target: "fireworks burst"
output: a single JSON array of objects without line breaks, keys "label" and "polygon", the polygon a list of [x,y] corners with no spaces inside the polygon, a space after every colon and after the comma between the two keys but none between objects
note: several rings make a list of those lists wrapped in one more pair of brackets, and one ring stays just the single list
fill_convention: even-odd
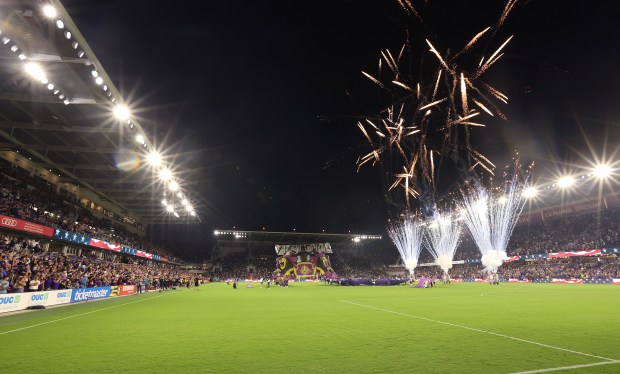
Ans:
[{"label": "fireworks burst", "polygon": [[482,255],[482,263],[488,272],[495,272],[507,257],[506,250],[510,237],[526,201],[522,195],[526,183],[521,180],[516,172],[513,177],[494,193],[478,183],[462,193],[463,199],[461,210],[464,222]]},{"label": "fireworks burst", "polygon": [[451,214],[444,216],[437,215],[427,228],[425,237],[426,247],[442,270],[447,274],[453,263],[454,255],[460,241],[460,237],[462,226],[460,221],[453,219]]},{"label": "fireworks burst", "polygon": [[418,264],[419,257],[422,247],[424,229],[422,225],[417,221],[413,215],[409,214],[405,214],[401,219],[389,223],[387,230],[390,237],[398,250],[405,265],[411,275],[413,275],[414,271]]},{"label": "fireworks burst", "polygon": [[[389,171],[391,180],[389,190],[404,188],[407,209],[410,209],[410,198],[419,198],[423,195],[434,197],[435,180],[444,158],[449,157],[461,164],[459,168],[470,171],[479,166],[493,175],[494,166],[490,160],[470,145],[469,140],[471,127],[485,127],[484,118],[496,116],[507,119],[498,107],[498,102],[507,103],[508,97],[503,93],[483,80],[484,75],[503,55],[503,51],[512,38],[508,38],[489,54],[481,53],[483,57],[475,66],[468,66],[472,56],[464,59],[486,39],[488,44],[515,5],[517,0],[509,0],[494,28],[487,27],[476,34],[457,53],[441,52],[430,39],[425,39],[435,65],[430,70],[422,68],[424,53],[415,57],[410,41],[406,42],[396,55],[389,50],[382,51],[377,74],[361,73],[390,97],[389,104],[377,115],[358,122],[358,126],[371,147],[371,151],[357,159],[358,170],[362,165],[383,162],[396,167]],[[398,0],[403,9],[417,22],[426,25],[410,0]]]}]

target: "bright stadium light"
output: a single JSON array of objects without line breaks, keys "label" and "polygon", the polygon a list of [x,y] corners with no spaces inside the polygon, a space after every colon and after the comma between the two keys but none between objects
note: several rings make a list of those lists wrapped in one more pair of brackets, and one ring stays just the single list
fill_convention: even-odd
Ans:
[{"label": "bright stadium light", "polygon": [[536,187],[530,186],[523,190],[522,196],[526,198],[531,198],[535,197],[538,193],[538,189]]},{"label": "bright stadium light", "polygon": [[601,179],[605,179],[611,175],[612,169],[610,165],[606,164],[598,164],[594,169],[592,174],[597,178]]},{"label": "bright stadium light", "polygon": [[174,206],[172,204],[168,204],[170,205],[167,205],[166,209],[167,211],[172,213],[173,211],[174,213]]},{"label": "bright stadium light", "polygon": [[353,238],[353,241],[356,243],[358,243],[362,240],[358,237],[354,237],[356,238]]},{"label": "bright stadium light", "polygon": [[57,12],[55,8],[52,5],[48,4],[46,5],[44,5],[42,9],[43,10],[43,14],[48,18],[53,18],[57,16]]},{"label": "bright stadium light", "polygon": [[189,213],[193,212],[193,210],[191,206],[190,205],[186,205],[186,211]]},{"label": "bright stadium light", "polygon": [[174,192],[175,190],[176,192],[179,188],[179,186],[177,182],[175,181],[171,181],[169,185],[169,189]]},{"label": "bright stadium light", "polygon": [[575,179],[571,176],[564,176],[559,179],[557,183],[560,188],[567,188],[575,184]]},{"label": "bright stadium light", "polygon": [[177,212],[173,212],[174,216],[177,218],[179,218],[179,214]]},{"label": "bright stadium light", "polygon": [[118,119],[122,121],[124,121],[128,120],[130,116],[130,112],[128,107],[124,105],[117,105],[113,110],[114,116]]},{"label": "bright stadium light", "polygon": [[498,199],[498,203],[503,205],[504,204],[508,201],[507,197],[506,196],[502,196]]},{"label": "bright stadium light", "polygon": [[164,206],[168,206],[168,204],[167,200],[163,199],[162,202],[162,203]]},{"label": "bright stadium light", "polygon": [[187,207],[185,208],[190,208],[189,205],[189,201],[187,199],[183,199],[182,201],[182,205],[185,206]]},{"label": "bright stadium light", "polygon": [[139,134],[137,136],[136,134],[135,140],[140,144],[145,144],[145,140],[143,135]]},{"label": "bright stadium light", "polygon": [[164,168],[160,170],[159,177],[163,182],[170,180],[172,176],[172,174],[170,170],[166,168]]},{"label": "bright stadium light", "polygon": [[154,151],[151,151],[147,156],[147,161],[149,165],[154,166],[160,166],[161,164],[161,156],[158,152]]},{"label": "bright stadium light", "polygon": [[31,76],[35,79],[40,81],[43,82],[47,82],[46,74],[43,70],[40,65],[34,62],[29,62],[25,64],[25,71]]}]

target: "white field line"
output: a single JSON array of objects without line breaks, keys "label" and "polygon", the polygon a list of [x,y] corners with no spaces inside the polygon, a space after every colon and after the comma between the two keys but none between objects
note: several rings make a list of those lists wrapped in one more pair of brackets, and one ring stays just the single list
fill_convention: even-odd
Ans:
[{"label": "white field line", "polygon": [[3,332],[0,332],[0,336],[3,335],[28,329],[48,324],[53,323],[72,318],[86,315],[123,306],[140,302],[160,297],[170,295],[171,294],[164,294],[147,298],[140,299],[135,301],[119,304],[104,308],[102,308],[79,314],[69,316],[53,320],[32,325],[16,329]]},{"label": "white field line", "polygon": [[567,370],[583,368],[595,366],[615,364],[619,364],[620,360],[615,360],[613,361],[606,361],[587,364],[568,366],[551,368],[541,369],[528,371],[516,372],[511,374],[530,374],[550,372]]},{"label": "white field line", "polygon": [[389,310],[343,300],[339,300],[342,302],[366,308],[403,316],[450,326],[468,330],[491,335],[521,342],[540,346],[548,348],[572,353],[585,356],[601,359],[615,363],[619,360],[609,358],[572,350],[523,339],[489,331],[456,324],[413,315]]}]

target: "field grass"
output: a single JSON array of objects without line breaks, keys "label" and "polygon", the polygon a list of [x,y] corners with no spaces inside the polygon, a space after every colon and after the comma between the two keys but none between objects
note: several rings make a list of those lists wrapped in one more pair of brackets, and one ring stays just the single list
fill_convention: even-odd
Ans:
[{"label": "field grass", "polygon": [[288,288],[246,288],[243,283],[238,290],[219,282],[188,290],[143,294],[0,317],[0,373],[91,373],[96,372],[167,373],[198,372],[221,373],[283,373],[306,372],[366,373],[509,373],[572,366],[572,373],[620,373],[620,343],[620,286],[602,285],[504,284],[497,286],[472,283],[439,284],[435,289],[414,289],[404,286],[380,287],[343,287],[309,283],[292,285]]}]

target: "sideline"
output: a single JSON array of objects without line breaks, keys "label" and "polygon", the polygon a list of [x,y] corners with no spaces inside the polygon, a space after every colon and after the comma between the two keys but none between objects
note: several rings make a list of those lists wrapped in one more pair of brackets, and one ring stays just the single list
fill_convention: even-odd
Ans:
[{"label": "sideline", "polygon": [[540,346],[553,349],[590,357],[606,360],[611,364],[620,362],[620,360],[618,360],[577,351],[528,340],[510,336],[486,330],[478,329],[462,325],[432,319],[384,309],[344,300],[339,300],[342,302],[357,306],[403,316],[422,320],[441,324],[477,332],[505,338],[521,342]]},{"label": "sideline", "polygon": [[98,312],[115,308],[144,301],[169,295],[173,294],[175,293],[167,293],[156,296],[150,297],[128,302],[94,310],[87,312],[69,316],[28,326],[16,329],[3,332],[0,332],[0,336],[15,332],[21,331],[40,326],[56,322],[72,318],[86,315]]},{"label": "sideline", "polygon": [[620,360],[613,361],[606,361],[588,364],[577,365],[560,367],[542,369],[527,371],[515,372],[511,374],[531,374],[549,372],[566,370],[583,368],[595,366],[615,364],[619,364]]}]

